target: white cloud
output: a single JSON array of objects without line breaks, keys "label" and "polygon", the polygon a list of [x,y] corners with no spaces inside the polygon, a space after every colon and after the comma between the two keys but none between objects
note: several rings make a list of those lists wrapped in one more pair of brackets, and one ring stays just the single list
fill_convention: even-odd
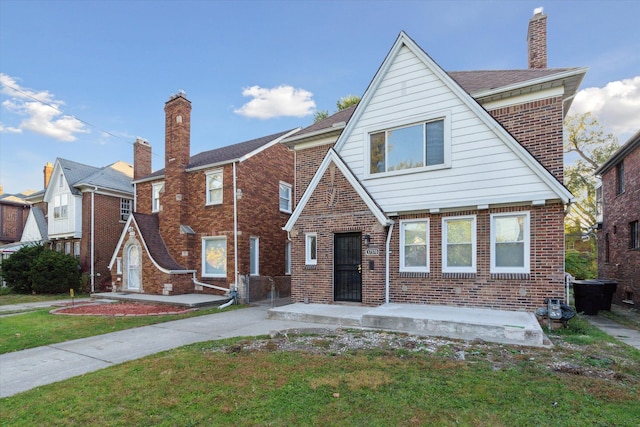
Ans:
[{"label": "white cloud", "polygon": [[19,133],[23,130],[27,130],[57,139],[61,141],[75,141],[77,133],[88,133],[84,123],[72,116],[66,115],[59,109],[65,102],[55,99],[54,95],[47,91],[35,91],[31,89],[21,87],[13,77],[0,73],[0,92],[11,98],[2,102],[2,106],[5,110],[26,118],[17,126],[0,126],[0,133]]},{"label": "white cloud", "polygon": [[578,92],[571,107],[571,114],[578,114],[590,112],[597,118],[603,126],[615,135],[629,135],[640,129],[640,75],[633,78],[610,82],[603,88],[592,87],[584,89]]},{"label": "white cloud", "polygon": [[258,86],[252,86],[243,90],[243,96],[249,96],[254,98],[234,112],[247,117],[264,119],[285,116],[303,117],[312,114],[315,108],[315,103],[312,99],[313,94],[303,89],[296,89],[291,86],[286,85],[282,85],[274,88],[262,88]]}]

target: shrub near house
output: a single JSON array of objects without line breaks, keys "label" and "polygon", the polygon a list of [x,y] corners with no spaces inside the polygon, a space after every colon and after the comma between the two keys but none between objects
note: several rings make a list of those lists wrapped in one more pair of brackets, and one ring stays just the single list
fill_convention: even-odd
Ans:
[{"label": "shrub near house", "polygon": [[75,257],[46,249],[41,245],[25,246],[2,262],[1,273],[8,287],[15,292],[24,294],[33,293],[65,293],[70,289],[79,290],[80,284],[80,271],[78,262]]}]

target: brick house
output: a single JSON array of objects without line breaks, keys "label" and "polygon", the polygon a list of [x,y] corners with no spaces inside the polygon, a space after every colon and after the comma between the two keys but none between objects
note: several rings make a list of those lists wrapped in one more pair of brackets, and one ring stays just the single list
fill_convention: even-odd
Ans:
[{"label": "brick house", "polygon": [[286,131],[190,156],[190,126],[191,102],[181,93],[170,98],[165,105],[165,167],[151,174],[151,145],[139,139],[134,145],[134,180],[136,196],[135,211],[127,223],[113,256],[110,266],[115,287],[124,291],[166,295],[198,292],[221,293],[237,286],[240,298],[246,301],[260,299],[273,288],[285,296],[289,291],[287,234],[282,230],[292,211],[293,153],[278,142],[294,131]]},{"label": "brick house", "polygon": [[546,69],[546,41],[535,40],[536,36],[546,38],[546,16],[540,13],[530,20],[529,45],[530,68],[526,70],[445,72],[407,35],[401,32],[359,103],[289,137],[282,142],[296,152],[295,210],[285,226],[292,243],[292,301],[319,303],[350,302],[373,306],[389,302],[463,306],[530,311],[542,305],[544,297],[564,298],[564,211],[573,198],[563,184],[562,128],[564,117],[587,69],[582,68]]},{"label": "brick house", "polygon": [[601,177],[601,186],[598,192],[599,203],[602,208],[597,240],[598,248],[598,274],[600,278],[612,279],[618,283],[614,300],[618,304],[640,305],[640,232],[639,228],[640,214],[640,131],[638,131],[603,164],[595,173]]},{"label": "brick house", "polygon": [[25,200],[25,194],[3,194],[1,185],[0,187],[0,246],[10,243],[18,242],[21,238],[23,229],[29,212],[30,206]]},{"label": "brick house", "polygon": [[48,245],[53,250],[72,255],[78,258],[82,270],[88,278],[88,285],[91,291],[111,283],[108,263],[133,205],[133,168],[130,164],[120,161],[104,167],[96,167],[64,159],[58,158],[53,165],[49,162],[44,168],[44,189],[26,197],[32,206],[23,231],[21,242],[38,242]]}]

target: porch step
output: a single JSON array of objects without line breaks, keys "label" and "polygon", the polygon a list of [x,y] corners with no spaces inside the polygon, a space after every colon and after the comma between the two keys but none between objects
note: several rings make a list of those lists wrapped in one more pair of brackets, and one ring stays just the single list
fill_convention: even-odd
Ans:
[{"label": "porch step", "polygon": [[412,334],[434,336],[466,340],[481,340],[500,343],[542,347],[549,346],[541,327],[533,313],[486,309],[412,304],[387,304],[377,307],[370,307],[333,304],[311,304],[296,303],[270,309],[267,314],[267,319],[286,320],[336,325],[347,327],[359,327],[404,332]]},{"label": "porch step", "polygon": [[536,318],[533,313],[474,308],[467,308],[431,305],[391,304],[386,304],[370,311],[362,317],[362,327],[401,331],[416,334],[437,336],[467,340],[481,339],[487,341],[492,342],[533,346],[543,346],[545,336]]},{"label": "porch step", "polygon": [[372,309],[369,307],[344,305],[312,304],[295,303],[270,309],[267,314],[267,319],[278,320],[286,320],[312,323],[329,324],[350,327],[361,327],[361,320],[363,315]]}]

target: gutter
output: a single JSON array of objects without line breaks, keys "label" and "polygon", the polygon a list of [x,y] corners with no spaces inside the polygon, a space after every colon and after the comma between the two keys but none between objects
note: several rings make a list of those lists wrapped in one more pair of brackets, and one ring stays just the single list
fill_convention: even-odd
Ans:
[{"label": "gutter", "polygon": [[233,164],[233,184],[234,218],[234,231],[233,229],[234,237],[234,284],[236,291],[238,287],[238,227],[237,192],[237,178],[236,167],[237,163],[235,161]]},{"label": "gutter", "polygon": [[386,259],[385,266],[385,303],[388,304],[390,299],[389,295],[390,285],[390,268],[389,264],[390,260],[390,243],[394,225],[394,222],[391,222],[388,232],[386,241],[385,254]]},{"label": "gutter", "polygon": [[93,294],[95,290],[95,234],[95,192],[99,189],[96,186],[91,192],[91,246],[90,252],[91,268],[91,275],[90,273],[91,281],[91,293]]}]

